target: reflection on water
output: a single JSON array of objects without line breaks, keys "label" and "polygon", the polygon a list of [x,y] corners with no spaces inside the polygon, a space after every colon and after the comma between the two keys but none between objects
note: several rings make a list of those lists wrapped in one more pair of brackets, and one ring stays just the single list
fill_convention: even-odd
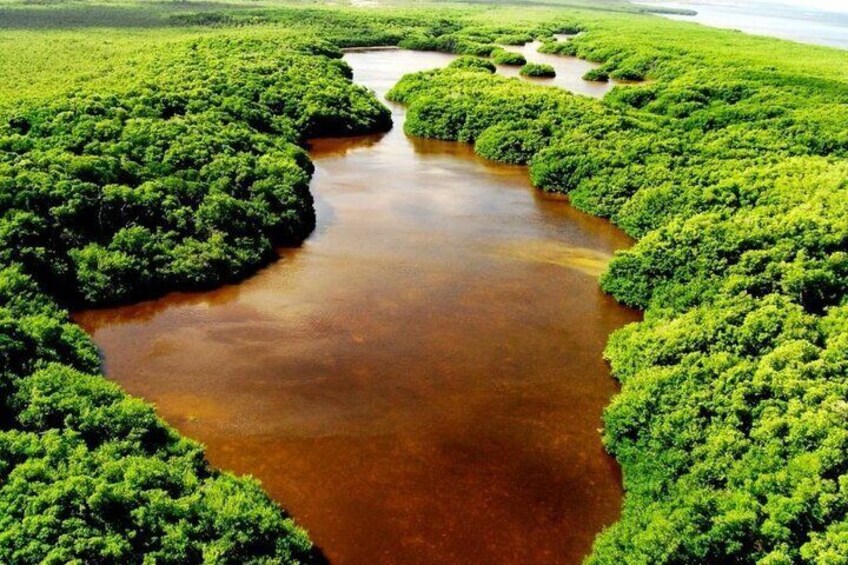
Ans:
[{"label": "reflection on water", "polygon": [[[134,394],[154,402],[163,416],[183,432],[206,443],[211,461],[218,466],[258,477],[272,496],[283,503],[336,563],[577,563],[588,551],[594,535],[618,516],[621,492],[618,467],[602,450],[598,432],[601,412],[616,388],[600,355],[608,333],[637,316],[598,291],[596,275],[612,251],[630,244],[627,238],[603,221],[578,213],[560,198],[543,195],[529,187],[526,169],[483,162],[465,145],[406,138],[399,127],[384,136],[316,141],[311,149],[317,172],[313,183],[319,228],[301,248],[281,251],[281,260],[243,283],[206,293],[176,294],[144,304],[77,315],[105,352],[107,374]],[[441,54],[379,51],[347,54],[358,81],[383,94],[405,72],[446,64],[452,58]],[[403,109],[393,107],[395,124],[402,124]]]}]

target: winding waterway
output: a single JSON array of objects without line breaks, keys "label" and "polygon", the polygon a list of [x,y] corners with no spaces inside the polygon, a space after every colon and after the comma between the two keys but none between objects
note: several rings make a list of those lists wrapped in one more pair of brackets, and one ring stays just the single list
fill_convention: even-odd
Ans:
[{"label": "winding waterway", "polygon": [[[597,64],[574,57],[567,57],[556,55],[539,53],[538,48],[543,44],[539,41],[533,41],[520,46],[504,46],[506,50],[517,52],[525,56],[526,60],[535,63],[548,64],[554,67],[557,72],[555,77],[527,77],[520,75],[520,66],[497,65],[497,72],[503,76],[515,77],[544,86],[557,86],[578,94],[595,97],[601,97],[613,87],[618,82],[614,81],[604,82],[583,80],[583,76],[589,71],[599,66]],[[570,37],[561,35],[557,38],[561,41],[567,41]]]},{"label": "winding waterway", "polygon": [[[386,135],[315,141],[312,148],[318,229],[300,248],[282,250],[280,260],[241,284],[203,293],[181,293],[133,306],[79,313],[76,318],[104,350],[106,373],[133,394],[154,402],[162,416],[185,434],[204,442],[215,466],[258,477],[336,563],[577,563],[589,550],[595,534],[618,517],[621,494],[619,470],[600,444],[601,411],[617,389],[600,354],[609,332],[638,317],[598,291],[597,276],[613,251],[631,243],[620,231],[530,187],[526,169],[486,163],[461,144],[410,139],[402,133],[403,108],[393,106],[396,127]],[[385,50],[346,54],[358,81],[382,95],[406,72],[448,64],[448,55]],[[582,64],[563,58],[558,72],[565,74],[572,63],[582,75]],[[586,85],[597,95],[600,85]]]}]

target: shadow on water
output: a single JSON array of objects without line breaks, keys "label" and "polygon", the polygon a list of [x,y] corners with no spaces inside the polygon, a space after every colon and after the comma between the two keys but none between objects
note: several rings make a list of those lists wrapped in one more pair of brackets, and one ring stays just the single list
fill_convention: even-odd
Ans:
[{"label": "shadow on water", "polygon": [[306,565],[328,565],[331,563],[322,549],[317,545],[313,545],[313,546],[309,556],[309,560]]}]

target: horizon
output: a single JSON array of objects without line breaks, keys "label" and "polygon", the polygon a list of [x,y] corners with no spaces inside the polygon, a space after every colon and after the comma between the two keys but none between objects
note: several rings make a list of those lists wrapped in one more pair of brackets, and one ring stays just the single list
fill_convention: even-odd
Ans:
[{"label": "horizon", "polygon": [[[756,6],[761,7],[778,6],[808,11],[829,13],[848,14],[848,4],[840,0],[723,0],[648,0],[652,3],[665,3],[687,5],[693,6],[696,9],[698,5],[738,7],[749,7]],[[642,0],[636,0],[637,4]]]}]

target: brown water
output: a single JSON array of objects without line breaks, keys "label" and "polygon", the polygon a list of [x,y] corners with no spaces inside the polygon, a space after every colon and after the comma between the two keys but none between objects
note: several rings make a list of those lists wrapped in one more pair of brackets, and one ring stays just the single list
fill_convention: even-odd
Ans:
[{"label": "brown water", "polygon": [[[313,184],[319,228],[300,249],[283,250],[281,260],[241,284],[206,293],[178,294],[134,306],[81,313],[76,317],[104,350],[107,374],[133,394],[154,402],[163,416],[184,433],[207,444],[210,461],[223,468],[255,475],[310,533],[332,562],[350,564],[395,563],[577,563],[588,551],[595,533],[618,516],[621,493],[619,469],[601,448],[598,431],[601,412],[616,389],[600,354],[609,332],[637,317],[598,291],[596,276],[614,250],[628,245],[628,239],[605,222],[577,212],[560,199],[545,196],[529,187],[526,169],[486,163],[461,144],[408,139],[401,130],[403,110],[394,107],[395,130],[383,136],[315,141],[312,153],[317,169]],[[442,54],[377,51],[347,54],[358,81],[382,94],[405,72],[446,64],[451,58]]]},{"label": "brown water", "polygon": [[[541,77],[528,77],[520,76],[520,66],[497,65],[497,72],[505,76],[516,77],[542,85],[551,86],[557,86],[584,95],[600,98],[619,82],[613,81],[603,82],[582,80],[582,77],[589,71],[599,67],[598,64],[574,57],[539,53],[538,48],[543,44],[537,40],[521,46],[502,46],[507,50],[521,53],[528,62],[551,65],[556,70],[556,76],[551,78]],[[569,36],[560,35],[556,37],[561,41],[567,41]]]}]

